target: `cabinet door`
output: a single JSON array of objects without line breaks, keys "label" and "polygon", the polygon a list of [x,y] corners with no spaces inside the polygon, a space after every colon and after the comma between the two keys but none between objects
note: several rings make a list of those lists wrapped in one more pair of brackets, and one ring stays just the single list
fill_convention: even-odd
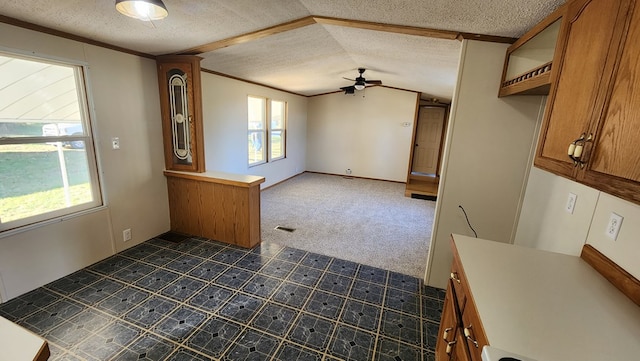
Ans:
[{"label": "cabinet door", "polygon": [[476,361],[481,361],[481,356],[482,348],[488,344],[487,338],[484,332],[484,329],[481,323],[480,318],[472,301],[468,300],[463,314],[462,315],[462,321],[463,325],[460,340],[461,342],[466,343],[471,360]]},{"label": "cabinet door", "polygon": [[171,170],[199,172],[204,172],[204,144],[202,132],[202,120],[199,58],[191,56],[169,56],[157,58],[160,93],[166,169]]},{"label": "cabinet door", "polygon": [[[436,349],[436,361],[449,361],[453,359],[457,341],[456,339],[459,335],[459,320],[458,313],[455,302],[456,302],[456,298],[454,294],[453,287],[450,280],[447,290],[444,302],[443,309],[439,331],[437,336]],[[464,341],[459,343],[464,345]]]},{"label": "cabinet door", "polygon": [[637,4],[632,15],[622,53],[616,71],[609,102],[601,122],[597,127],[591,128],[594,135],[594,145],[585,172],[579,174],[578,180],[593,187],[618,196],[636,203],[640,203],[640,152],[637,147],[640,142],[640,78],[640,41],[640,4]]},{"label": "cabinet door", "polygon": [[596,122],[601,110],[610,80],[615,58],[608,55],[617,53],[628,7],[630,1],[590,0],[574,0],[569,3],[563,31],[564,36],[563,51],[557,80],[552,86],[550,98],[541,132],[535,161],[535,165],[561,175],[569,177],[576,177],[578,169],[567,153],[569,145],[583,134],[587,133],[592,123]]}]

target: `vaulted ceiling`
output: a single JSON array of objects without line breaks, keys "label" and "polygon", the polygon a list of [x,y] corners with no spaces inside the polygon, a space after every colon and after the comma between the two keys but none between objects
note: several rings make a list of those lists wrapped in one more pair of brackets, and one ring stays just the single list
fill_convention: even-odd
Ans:
[{"label": "vaulted ceiling", "polygon": [[114,0],[0,0],[0,21],[17,24],[17,20],[72,34],[96,41],[152,55],[183,53],[195,53],[203,57],[202,68],[304,95],[314,95],[333,91],[354,83],[342,78],[355,78],[359,67],[366,67],[365,78],[381,80],[387,86],[422,92],[425,98],[451,99],[456,78],[461,38],[474,38],[474,34],[511,38],[517,38],[566,1],[564,0],[278,0],[164,0],[170,16],[160,21],[144,22],[123,16],[115,10]]}]

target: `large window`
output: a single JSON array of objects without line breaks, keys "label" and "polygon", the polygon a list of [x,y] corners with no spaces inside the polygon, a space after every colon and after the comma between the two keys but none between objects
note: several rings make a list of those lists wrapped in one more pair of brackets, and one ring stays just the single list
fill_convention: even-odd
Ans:
[{"label": "large window", "polygon": [[250,166],[256,165],[284,158],[286,153],[285,151],[286,141],[286,120],[287,106],[286,102],[268,99],[262,97],[248,96],[248,161]]},{"label": "large window", "polygon": [[87,100],[82,66],[0,53],[0,232],[85,210],[102,205],[94,151],[87,108]]},{"label": "large window", "polygon": [[249,96],[248,99],[248,155],[249,165],[256,165],[266,162],[265,142],[266,134],[266,99],[257,97]]},{"label": "large window", "polygon": [[271,100],[271,112],[269,132],[269,140],[270,160],[275,160],[284,158],[285,154],[285,131],[286,109],[286,102]]}]

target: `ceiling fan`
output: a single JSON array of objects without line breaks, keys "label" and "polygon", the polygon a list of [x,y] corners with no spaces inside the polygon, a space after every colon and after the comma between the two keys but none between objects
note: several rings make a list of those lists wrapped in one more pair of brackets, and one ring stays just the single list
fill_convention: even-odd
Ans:
[{"label": "ceiling fan", "polygon": [[365,73],[366,68],[358,68],[359,75],[356,79],[342,78],[348,80],[353,81],[356,83],[353,85],[339,88],[347,94],[354,94],[356,90],[363,90],[366,85],[381,85],[383,81],[377,80],[366,80],[363,76],[364,71]]}]

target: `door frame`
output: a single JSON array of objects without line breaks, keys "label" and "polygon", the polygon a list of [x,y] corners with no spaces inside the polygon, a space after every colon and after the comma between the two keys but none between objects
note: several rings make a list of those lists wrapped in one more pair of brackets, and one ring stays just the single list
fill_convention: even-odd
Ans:
[{"label": "door frame", "polygon": [[412,170],[414,155],[417,133],[417,127],[421,108],[436,107],[444,108],[445,112],[444,115],[444,119],[440,145],[438,153],[438,160],[436,173],[436,177],[440,177],[440,170],[444,146],[449,119],[450,105],[431,101],[427,102],[419,101],[416,105],[416,109],[414,117],[412,136],[410,154],[407,172],[407,184],[410,180],[412,175]]}]

